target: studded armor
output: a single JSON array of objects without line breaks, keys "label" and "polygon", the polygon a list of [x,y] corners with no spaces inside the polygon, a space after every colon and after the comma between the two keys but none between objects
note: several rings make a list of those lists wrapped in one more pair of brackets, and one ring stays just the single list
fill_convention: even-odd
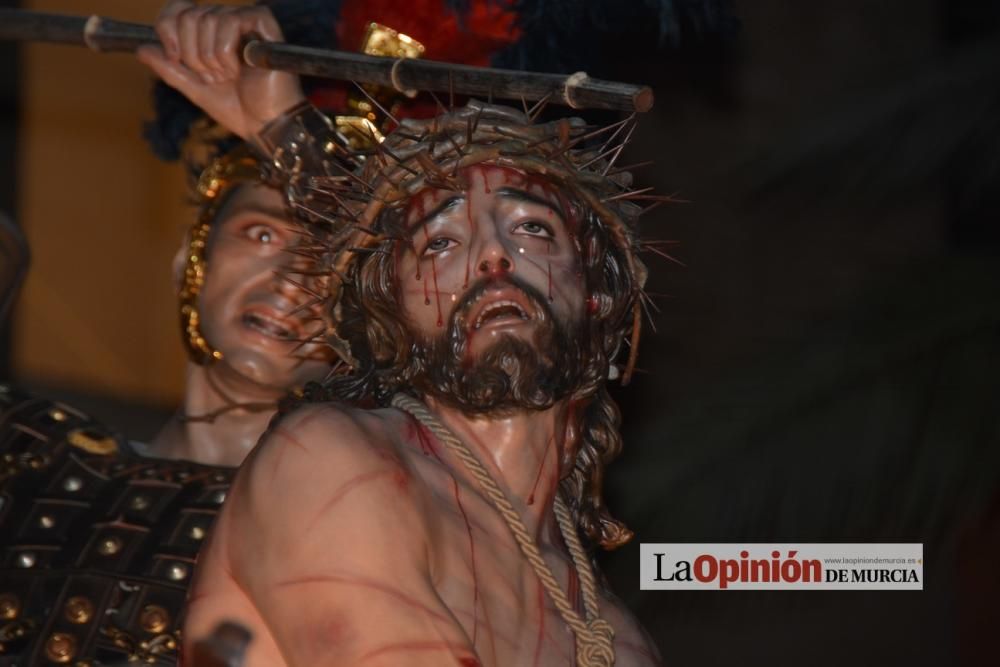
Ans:
[{"label": "studded armor", "polygon": [[226,468],[138,456],[123,438],[72,408],[0,385],[0,667],[52,665],[176,664],[182,608],[198,551],[224,499],[234,471]]}]

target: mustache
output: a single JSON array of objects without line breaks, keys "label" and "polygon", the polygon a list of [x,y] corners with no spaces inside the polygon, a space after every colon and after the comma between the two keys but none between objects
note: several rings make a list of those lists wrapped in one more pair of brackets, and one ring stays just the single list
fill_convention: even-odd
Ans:
[{"label": "mustache", "polygon": [[[512,278],[484,278],[472,286],[451,311],[448,328],[415,348],[408,377],[419,391],[435,396],[469,414],[500,415],[519,409],[542,409],[551,406],[554,401],[571,394],[582,382],[584,340],[571,325],[555,317],[545,296],[531,286]],[[506,334],[491,342],[481,354],[472,357],[468,350],[474,334],[469,319],[477,310],[477,301],[489,291],[503,288],[508,294],[518,291],[517,299],[533,310],[537,325],[530,341]]]},{"label": "mustache", "polygon": [[485,277],[479,280],[471,286],[453,308],[449,320],[449,329],[453,332],[466,330],[469,316],[479,300],[488,290],[507,287],[518,290],[526,297],[539,319],[543,321],[552,321],[552,313],[548,304],[548,300],[537,288],[513,276],[502,278]]}]

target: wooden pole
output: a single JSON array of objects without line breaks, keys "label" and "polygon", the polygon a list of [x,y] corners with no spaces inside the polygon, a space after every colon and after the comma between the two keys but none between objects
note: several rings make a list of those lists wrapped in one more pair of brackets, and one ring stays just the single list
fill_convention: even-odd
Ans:
[{"label": "wooden pole", "polygon": [[[646,112],[653,107],[653,94],[650,87],[588,78],[585,74],[564,75],[468,66],[421,59],[398,59],[255,40],[250,40],[243,46],[244,63],[255,67],[285,71],[302,75],[373,84],[400,90],[454,92],[462,95],[533,101],[547,99],[551,102],[581,109],[605,109],[629,112]],[[0,9],[0,39],[81,45],[100,52],[132,52],[141,45],[160,43],[152,26],[123,22],[98,16],[82,17],[21,10]]]}]

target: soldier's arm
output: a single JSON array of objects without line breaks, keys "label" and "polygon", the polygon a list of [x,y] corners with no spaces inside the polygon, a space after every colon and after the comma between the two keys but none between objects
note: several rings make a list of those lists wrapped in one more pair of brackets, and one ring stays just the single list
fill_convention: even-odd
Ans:
[{"label": "soldier's arm", "polygon": [[358,417],[335,408],[309,407],[272,429],[241,471],[200,567],[185,633],[188,645],[207,634],[222,620],[238,621],[255,635],[246,660],[248,666],[281,664],[276,655],[291,666],[348,665],[478,665],[466,634],[432,587],[421,501],[415,492],[416,481],[390,447],[380,445],[377,417]]}]

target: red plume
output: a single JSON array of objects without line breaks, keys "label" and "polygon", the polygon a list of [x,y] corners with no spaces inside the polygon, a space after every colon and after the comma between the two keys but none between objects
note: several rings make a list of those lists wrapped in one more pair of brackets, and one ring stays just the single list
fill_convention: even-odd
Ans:
[{"label": "red plume", "polygon": [[341,50],[354,50],[359,48],[368,24],[373,21],[385,25],[422,43],[426,49],[424,55],[427,59],[487,67],[494,53],[519,40],[520,32],[516,24],[517,15],[511,8],[511,0],[469,0],[468,7],[461,18],[441,0],[344,0],[336,30]]}]

